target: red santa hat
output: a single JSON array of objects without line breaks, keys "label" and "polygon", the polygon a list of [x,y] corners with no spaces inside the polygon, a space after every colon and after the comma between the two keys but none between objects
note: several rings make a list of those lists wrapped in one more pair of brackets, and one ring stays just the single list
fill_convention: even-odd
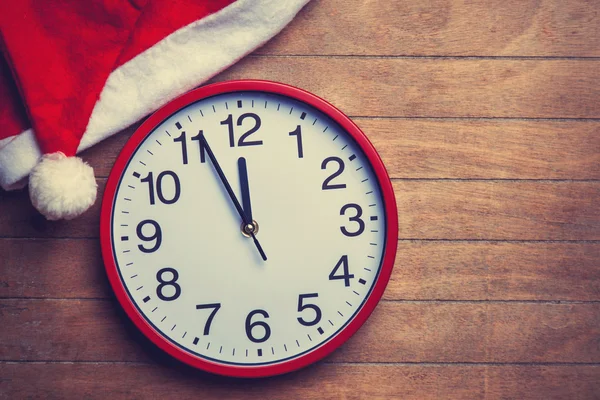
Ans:
[{"label": "red santa hat", "polygon": [[74,155],[127,127],[177,96],[202,83],[265,42],[283,28],[309,0],[64,0],[58,1],[0,0],[0,38],[4,58],[0,57],[0,185],[5,191],[25,187],[29,176],[29,192],[33,205],[49,219],[71,219],[88,209],[96,200],[96,184],[92,168]]}]

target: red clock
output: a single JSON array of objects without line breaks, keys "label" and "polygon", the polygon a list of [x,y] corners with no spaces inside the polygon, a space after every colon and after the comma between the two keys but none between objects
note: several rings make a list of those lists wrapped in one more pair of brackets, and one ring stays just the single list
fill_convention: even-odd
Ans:
[{"label": "red clock", "polygon": [[101,245],[107,273],[116,296],[129,317],[149,339],[168,354],[192,366],[217,374],[242,377],[259,377],[285,373],[308,365],[331,353],[354,334],[367,319],[382,296],[393,267],[397,245],[397,212],[393,188],[380,157],[363,132],[342,112],[313,94],[284,84],[264,81],[232,81],[206,86],[183,95],[157,111],[134,133],[117,159],[106,185],[101,214]]}]

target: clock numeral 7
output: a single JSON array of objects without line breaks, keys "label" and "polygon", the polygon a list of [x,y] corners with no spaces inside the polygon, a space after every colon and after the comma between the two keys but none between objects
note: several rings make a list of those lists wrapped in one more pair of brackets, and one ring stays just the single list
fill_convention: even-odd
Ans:
[{"label": "clock numeral 7", "polygon": [[[188,162],[188,156],[186,136],[186,132],[184,130],[179,137],[173,139],[174,142],[180,142],[182,150],[182,163],[187,166]],[[198,142],[200,157],[200,162],[205,164],[205,148],[200,140],[200,136],[204,132],[200,129],[197,135],[190,138],[190,140]]]},{"label": "clock numeral 7", "polygon": [[212,308],[213,310],[210,314],[207,320],[204,328],[203,335],[209,335],[210,327],[212,323],[213,319],[217,312],[221,307],[221,303],[212,303],[210,304],[202,304],[196,305],[196,310],[203,309],[207,309]]},{"label": "clock numeral 7", "polygon": [[[238,147],[246,146],[263,145],[263,140],[253,141],[245,141],[249,136],[257,131],[261,126],[261,121],[260,117],[256,114],[252,113],[243,113],[237,120],[237,126],[241,126],[245,119],[249,118],[254,120],[254,126],[244,133],[239,139],[237,143]],[[233,117],[230,113],[227,118],[219,123],[222,125],[228,125],[229,141],[230,147],[235,147],[234,129],[233,122]]]},{"label": "clock numeral 7", "polygon": [[[350,274],[349,272],[348,259],[348,255],[343,255],[337,263],[336,265],[329,275],[329,280],[343,280],[346,287],[350,286],[350,279],[354,278],[354,274]],[[343,270],[343,274],[339,275],[335,275],[341,266]]]},{"label": "clock numeral 7", "polygon": [[[174,204],[179,199],[181,192],[181,187],[179,179],[175,172],[168,170],[160,173],[156,180],[156,195],[163,204]],[[154,184],[153,173],[149,172],[147,176],[140,179],[141,182],[148,183],[150,205],[155,205],[155,188]],[[173,193],[171,198],[164,197],[163,188],[163,180],[166,176],[170,177],[173,183]]]}]

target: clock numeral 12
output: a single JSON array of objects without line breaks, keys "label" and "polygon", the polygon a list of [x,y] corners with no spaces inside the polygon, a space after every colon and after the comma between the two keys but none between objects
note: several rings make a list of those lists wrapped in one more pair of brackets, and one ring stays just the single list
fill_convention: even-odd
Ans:
[{"label": "clock numeral 12", "polygon": [[[160,201],[164,204],[174,204],[179,199],[181,192],[181,187],[179,179],[175,172],[168,170],[160,173],[156,180],[156,194]],[[149,172],[147,176],[139,180],[142,182],[148,183],[149,195],[149,200],[151,205],[155,205],[155,192],[154,187],[153,173]],[[167,175],[172,179],[174,187],[174,193],[170,199],[165,197],[163,191],[163,180]]]},{"label": "clock numeral 12", "polygon": [[[249,136],[257,131],[261,126],[261,121],[260,117],[256,114],[252,113],[246,113],[237,118],[237,126],[241,126],[244,120],[245,119],[250,118],[254,120],[254,126],[251,128],[240,137],[237,143],[238,147],[246,146],[263,145],[263,140],[253,141],[245,141]],[[230,113],[227,118],[219,123],[222,125],[228,125],[229,141],[230,147],[235,147],[234,131],[233,122],[233,117]]]}]

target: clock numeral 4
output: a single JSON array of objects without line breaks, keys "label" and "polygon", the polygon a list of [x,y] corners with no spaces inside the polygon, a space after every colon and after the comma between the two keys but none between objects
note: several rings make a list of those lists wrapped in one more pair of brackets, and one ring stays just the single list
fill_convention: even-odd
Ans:
[{"label": "clock numeral 4", "polygon": [[[159,284],[156,290],[157,295],[161,300],[166,301],[172,301],[177,299],[181,294],[181,288],[177,281],[179,277],[178,271],[173,268],[167,267],[157,271],[156,278]],[[165,295],[163,292],[166,287],[173,287],[174,293],[170,295],[169,294]],[[171,274],[170,280],[166,280],[163,275],[166,274]]]},{"label": "clock numeral 4", "polygon": [[[329,280],[343,280],[346,287],[350,286],[350,279],[354,278],[354,275],[349,273],[348,259],[348,255],[343,255],[337,263],[336,265],[329,275]],[[340,275],[335,275],[340,267],[343,269],[343,273]]]},{"label": "clock numeral 4", "polygon": [[[188,164],[188,157],[186,137],[186,133],[184,130],[179,137],[173,139],[173,141],[181,143],[182,153],[182,162],[184,165]],[[196,136],[191,137],[190,140],[198,142],[200,158],[200,163],[205,163],[205,149],[201,141],[200,142],[200,137],[203,132],[201,129]]]},{"label": "clock numeral 4", "polygon": [[318,297],[318,293],[311,293],[307,294],[300,294],[298,301],[298,312],[301,312],[307,309],[312,309],[315,313],[315,319],[308,321],[301,317],[296,318],[300,324],[304,326],[313,326],[319,323],[321,319],[322,315],[321,309],[317,305],[313,304],[304,304],[304,300],[310,298],[314,298]]},{"label": "clock numeral 4", "polygon": [[326,170],[329,163],[337,164],[338,167],[336,171],[328,177],[325,180],[322,185],[322,190],[342,189],[346,188],[346,184],[329,184],[332,180],[341,175],[345,168],[343,160],[338,157],[328,157],[323,160],[321,167],[322,170]]},{"label": "clock numeral 4", "polygon": [[[161,245],[162,241],[162,232],[160,226],[156,221],[149,219],[141,221],[137,226],[136,231],[137,235],[140,240],[147,242],[155,242],[153,246],[148,248],[138,244],[138,249],[144,253],[152,253],[159,249]],[[146,236],[143,231],[144,231],[144,227],[149,225],[153,227],[154,233],[149,236]]]},{"label": "clock numeral 4", "polygon": [[[156,195],[163,204],[174,204],[179,199],[181,192],[181,187],[179,179],[175,172],[167,170],[160,173],[156,180]],[[148,175],[140,180],[141,182],[148,183],[149,195],[149,200],[151,205],[155,205],[155,187],[152,171]],[[163,180],[166,176],[170,177],[173,183],[173,192],[170,198],[165,197],[163,190]]]},{"label": "clock numeral 4", "polygon": [[349,221],[358,223],[358,229],[354,231],[350,231],[344,226],[340,227],[341,232],[346,236],[351,237],[358,236],[364,232],[365,228],[365,222],[360,218],[362,215],[362,208],[358,204],[350,203],[343,206],[340,211],[340,215],[345,215],[346,211],[351,208],[356,211],[356,215],[352,217],[349,217]]},{"label": "clock numeral 4", "polygon": [[211,304],[202,304],[196,305],[196,310],[203,309],[208,309],[212,308],[213,310],[210,314],[207,320],[204,328],[203,335],[209,335],[210,327],[212,323],[213,319],[217,312],[221,307],[221,303],[213,303]]},{"label": "clock numeral 4", "polygon": [[289,136],[296,136],[297,140],[298,158],[303,158],[303,150],[302,139],[301,126],[297,125],[296,129],[294,131],[290,132],[289,131]]},{"label": "clock numeral 4", "polygon": [[[252,322],[252,319],[257,313],[265,318],[269,318],[269,314],[264,310],[258,309],[250,312],[247,317],[245,322],[245,326],[246,334],[249,340],[255,343],[262,343],[268,340],[271,335],[271,331],[270,326],[266,322],[262,321],[258,321]],[[264,333],[262,337],[254,337],[253,330],[257,327],[263,327]]]},{"label": "clock numeral 4", "polygon": [[[238,117],[237,122],[237,126],[242,126],[244,119],[254,119],[254,126],[247,131],[239,138],[237,143],[238,147],[246,146],[263,145],[263,140],[253,141],[245,141],[249,136],[257,131],[261,126],[261,121],[260,117],[256,114],[252,113],[245,113]],[[230,113],[227,118],[219,123],[222,125],[228,125],[229,141],[230,147],[235,147],[234,129],[233,122],[233,117]]]}]

